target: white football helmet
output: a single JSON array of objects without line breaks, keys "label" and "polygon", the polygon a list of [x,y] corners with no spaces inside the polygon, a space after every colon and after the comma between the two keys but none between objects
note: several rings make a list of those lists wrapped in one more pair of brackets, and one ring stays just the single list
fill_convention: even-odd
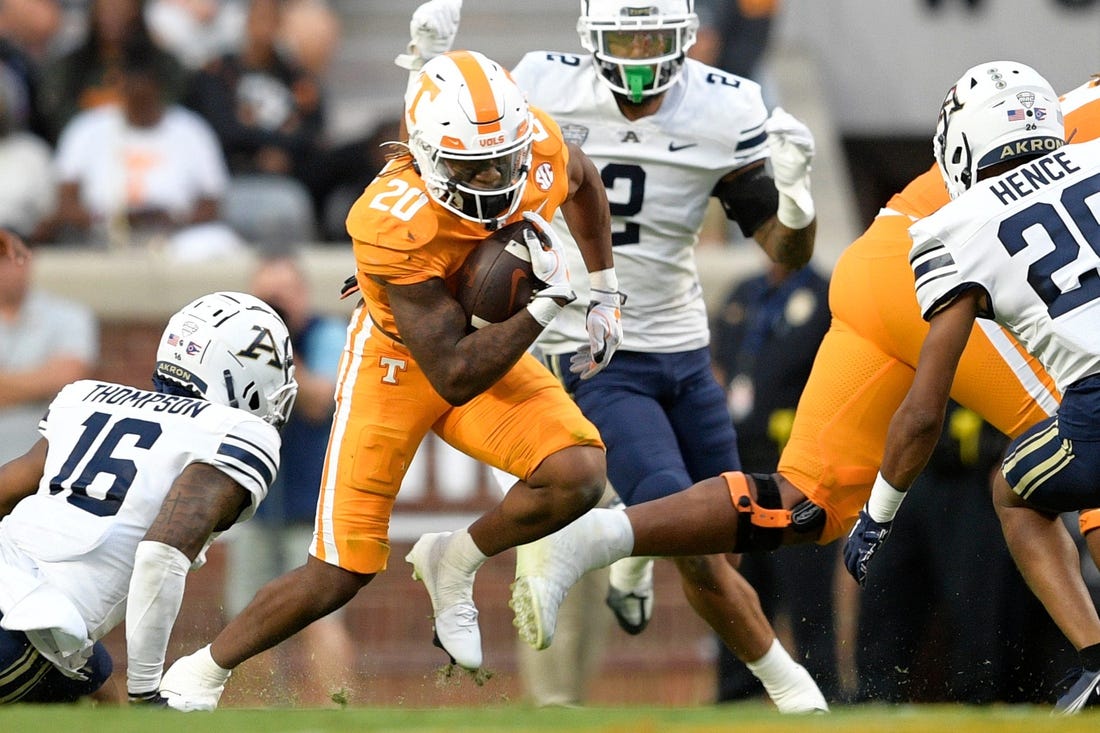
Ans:
[{"label": "white football helmet", "polygon": [[288,419],[297,393],[290,336],[285,323],[268,304],[254,296],[237,292],[217,292],[195,299],[170,318],[159,343],[154,374],[154,384],[158,390],[197,396],[212,402],[245,410],[278,427]]},{"label": "white football helmet", "polygon": [[525,96],[506,69],[479,53],[471,51],[452,51],[429,59],[407,89],[405,107],[410,151],[432,198],[462,218],[484,224],[494,230],[517,209],[524,190],[530,165],[533,134],[531,115]]},{"label": "white football helmet", "polygon": [[593,54],[602,79],[616,92],[627,96],[633,103],[640,103],[644,97],[661,93],[674,83],[681,73],[686,51],[694,44],[699,21],[694,11],[694,0],[582,0],[577,27],[582,46]]},{"label": "white football helmet", "polygon": [[1058,97],[1048,82],[1031,67],[1012,61],[995,61],[977,65],[968,70],[948,92],[942,104],[933,145],[933,152],[950,195],[956,198],[976,183],[978,171],[1003,161],[1046,153],[1064,144],[1064,122]]}]

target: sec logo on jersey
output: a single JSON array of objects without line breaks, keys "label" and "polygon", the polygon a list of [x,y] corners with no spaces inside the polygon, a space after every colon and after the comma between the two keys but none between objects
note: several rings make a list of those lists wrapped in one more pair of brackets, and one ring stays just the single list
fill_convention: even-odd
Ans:
[{"label": "sec logo on jersey", "polygon": [[549,162],[543,162],[537,168],[534,174],[534,179],[536,184],[540,190],[545,191],[549,190],[553,184],[554,180],[554,174],[552,166]]}]

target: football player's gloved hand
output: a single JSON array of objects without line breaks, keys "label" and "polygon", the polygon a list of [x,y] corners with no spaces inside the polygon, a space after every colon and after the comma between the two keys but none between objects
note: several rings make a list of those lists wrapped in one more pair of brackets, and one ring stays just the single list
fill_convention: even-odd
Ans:
[{"label": "football player's gloved hand", "polygon": [[168,700],[162,696],[159,691],[154,691],[143,693],[128,693],[128,700],[130,705],[139,706],[162,707],[168,707]]},{"label": "football player's gloved hand", "polygon": [[458,31],[462,0],[429,0],[415,9],[410,22],[410,39],[405,53],[395,57],[395,65],[411,71],[419,70],[427,60],[451,50]]},{"label": "football player's gloved hand", "polygon": [[844,550],[845,564],[849,572],[861,587],[865,585],[869,563],[874,555],[886,540],[891,528],[892,522],[877,522],[871,518],[865,506],[860,512],[857,522],[851,531],[847,539]]},{"label": "football player's gloved hand", "polygon": [[589,343],[580,347],[570,360],[570,372],[579,375],[581,379],[589,379],[603,369],[610,361],[615,352],[621,344],[623,336],[620,307],[626,300],[626,296],[617,291],[617,283],[612,269],[591,274],[590,299],[587,312],[586,325]]},{"label": "football player's gloved hand", "polygon": [[216,709],[226,682],[232,672],[217,665],[211,657],[209,644],[190,655],[180,658],[165,672],[160,685],[160,693],[167,701],[169,707],[186,712],[195,711],[208,711]]},{"label": "football player's gloved hand", "polygon": [[548,222],[535,212],[527,211],[523,216],[540,230],[544,237],[536,236],[528,230],[523,233],[531,259],[533,274],[547,286],[536,292],[527,308],[532,315],[541,325],[546,326],[565,305],[576,299],[576,295],[571,285],[564,244],[554,231]]},{"label": "football player's gloved hand", "polygon": [[814,137],[808,127],[780,107],[775,107],[765,126],[770,152],[772,170],[776,188],[780,195],[777,215],[779,222],[792,229],[803,229],[814,220],[815,208],[810,189],[810,170],[815,151]]}]

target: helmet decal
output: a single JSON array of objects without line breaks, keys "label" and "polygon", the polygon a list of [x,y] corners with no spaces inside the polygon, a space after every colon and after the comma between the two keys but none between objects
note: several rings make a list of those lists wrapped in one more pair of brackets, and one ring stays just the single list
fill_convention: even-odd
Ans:
[{"label": "helmet decal", "polygon": [[1018,157],[1043,154],[1064,145],[1064,124],[1058,97],[1048,82],[1032,68],[1016,62],[996,61],[973,66],[950,88],[941,105],[933,145],[934,156],[952,199],[966,191],[977,181],[979,170]]},{"label": "helmet decal", "polygon": [[433,200],[463,218],[494,228],[518,208],[530,168],[533,126],[526,98],[505,69],[480,53],[469,51],[453,51],[430,59],[422,68],[406,94],[406,124],[409,131],[409,146],[416,168]]},{"label": "helmet decal", "polygon": [[159,345],[154,372],[154,384],[159,391],[182,390],[208,401],[246,410],[279,427],[289,416],[297,391],[289,332],[284,322],[266,303],[248,294],[231,292],[218,292],[203,296],[190,303],[170,318]]}]

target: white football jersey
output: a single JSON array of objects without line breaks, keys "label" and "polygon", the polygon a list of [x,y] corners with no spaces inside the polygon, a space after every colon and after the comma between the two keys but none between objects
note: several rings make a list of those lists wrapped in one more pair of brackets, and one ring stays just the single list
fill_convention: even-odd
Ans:
[{"label": "white football jersey", "polygon": [[1100,140],[1067,146],[998,177],[980,182],[936,213],[914,224],[909,230],[914,242],[909,258],[915,272],[917,298],[926,319],[951,302],[960,291],[977,285],[988,293],[992,310],[981,314],[1002,324],[1050,372],[1061,390],[1084,377],[1100,372],[1100,224]]},{"label": "white football jersey", "polygon": [[197,399],[168,395],[95,380],[82,380],[66,386],[54,400],[38,428],[49,444],[44,473],[37,492],[21,501],[0,524],[0,545],[21,557],[23,568],[45,579],[68,596],[81,613],[93,641],[101,637],[122,620],[137,545],[155,519],[175,479],[191,462],[209,463],[235,480],[252,495],[252,504],[237,520],[246,520],[265,497],[278,469],[280,438],[276,428],[245,411]]},{"label": "white football jersey", "polygon": [[[611,206],[615,266],[622,292],[629,297],[622,311],[625,350],[670,353],[705,347],[709,342],[708,319],[693,252],[714,185],[729,172],[768,156],[764,126],[768,115],[758,84],[688,59],[679,80],[667,91],[658,113],[633,122],[623,117],[609,88],[600,80],[591,56],[540,51],[527,54],[512,72],[519,86],[527,92],[530,102],[548,112],[560,125],[565,139],[580,146],[600,171]],[[570,269],[578,299],[557,316],[539,339],[540,349],[551,354],[566,353],[587,342],[585,316],[588,299],[587,272],[576,246],[570,246]],[[573,243],[562,217],[557,216],[553,225],[566,242]]]}]

